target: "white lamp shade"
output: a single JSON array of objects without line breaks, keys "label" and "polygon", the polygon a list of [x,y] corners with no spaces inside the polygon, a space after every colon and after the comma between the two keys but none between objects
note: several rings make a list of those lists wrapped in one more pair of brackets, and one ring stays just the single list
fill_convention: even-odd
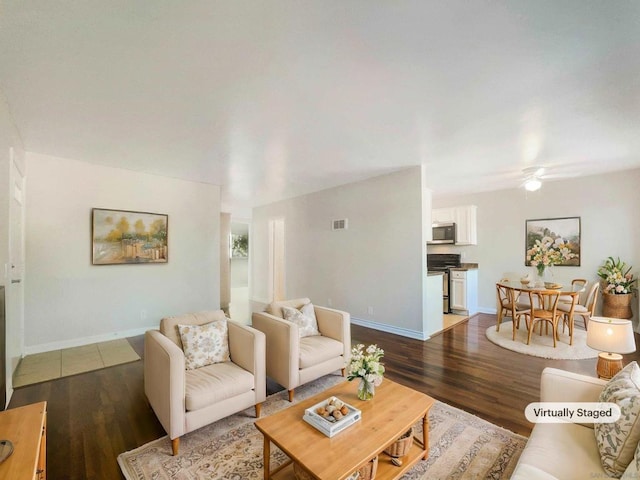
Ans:
[{"label": "white lamp shade", "polygon": [[591,317],[588,323],[587,332],[587,345],[596,350],[603,352],[625,354],[634,352],[636,348],[632,323],[630,320],[604,317]]}]

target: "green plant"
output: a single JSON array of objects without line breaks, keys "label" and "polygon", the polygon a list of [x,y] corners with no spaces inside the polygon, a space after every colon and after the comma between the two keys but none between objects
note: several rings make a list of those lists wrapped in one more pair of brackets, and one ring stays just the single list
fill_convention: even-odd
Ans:
[{"label": "green plant", "polygon": [[597,273],[599,277],[603,279],[606,284],[604,291],[605,293],[614,294],[623,294],[630,293],[632,288],[637,280],[633,276],[631,272],[632,267],[628,266],[618,258],[615,261],[613,257],[608,257],[604,264],[599,268]]},{"label": "green plant", "polygon": [[248,235],[237,235],[233,234],[231,241],[232,257],[248,257]]}]

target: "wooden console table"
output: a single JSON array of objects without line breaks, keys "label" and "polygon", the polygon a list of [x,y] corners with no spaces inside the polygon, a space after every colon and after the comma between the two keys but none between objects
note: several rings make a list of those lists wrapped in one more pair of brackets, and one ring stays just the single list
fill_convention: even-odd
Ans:
[{"label": "wooden console table", "polygon": [[0,463],[0,479],[25,480],[46,480],[46,412],[47,402],[41,402],[0,412],[0,439],[10,440],[13,444],[14,451],[4,462]]}]

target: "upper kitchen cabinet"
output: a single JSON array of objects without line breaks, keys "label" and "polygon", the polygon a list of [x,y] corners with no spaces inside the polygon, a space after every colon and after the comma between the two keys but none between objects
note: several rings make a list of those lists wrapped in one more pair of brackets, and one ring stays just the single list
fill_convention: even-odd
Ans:
[{"label": "upper kitchen cabinet", "polygon": [[473,205],[462,206],[434,209],[432,211],[432,223],[456,223],[456,245],[477,245],[477,206]]},{"label": "upper kitchen cabinet", "polygon": [[456,243],[462,245],[477,245],[477,206],[473,205],[455,207],[456,239]]},{"label": "upper kitchen cabinet", "polygon": [[456,207],[450,207],[446,208],[434,209],[432,211],[432,223],[456,223]]}]

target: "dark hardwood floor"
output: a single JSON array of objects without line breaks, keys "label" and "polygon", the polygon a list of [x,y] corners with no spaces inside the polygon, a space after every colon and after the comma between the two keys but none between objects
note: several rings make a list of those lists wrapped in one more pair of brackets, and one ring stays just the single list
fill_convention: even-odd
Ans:
[{"label": "dark hardwood floor", "polygon": [[[384,360],[388,378],[426,393],[435,398],[518,433],[528,435],[532,427],[524,417],[524,409],[528,403],[538,400],[540,374],[545,365],[595,375],[596,360],[548,360],[515,353],[494,345],[486,339],[485,329],[495,323],[495,315],[481,314],[423,342],[352,325],[352,343],[376,343],[385,350]],[[120,453],[132,449],[166,434],[145,400],[143,388],[143,363],[140,361],[15,389],[9,408],[44,400],[48,402],[47,468],[49,479],[123,479],[115,458]],[[143,336],[128,339],[135,350],[143,357]],[[625,362],[640,359],[640,354],[625,355]],[[279,388],[270,382],[267,389],[271,393]]]}]

